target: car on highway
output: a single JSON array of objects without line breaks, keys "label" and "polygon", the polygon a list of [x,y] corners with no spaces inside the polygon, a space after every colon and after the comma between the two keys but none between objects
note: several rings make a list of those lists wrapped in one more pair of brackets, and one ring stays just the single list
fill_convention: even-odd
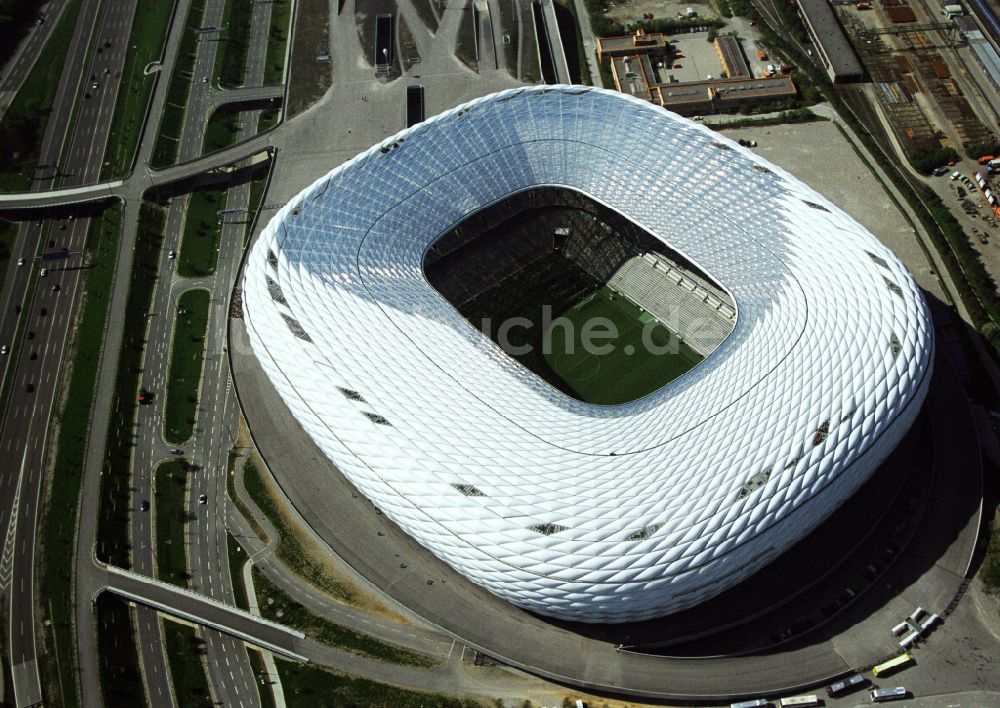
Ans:
[{"label": "car on highway", "polygon": [[48,272],[47,268],[42,268],[39,273],[39,277],[43,277],[47,276]]},{"label": "car on highway", "polygon": [[139,392],[137,400],[140,404],[147,404],[152,403],[154,398],[154,394],[146,389],[142,388]]},{"label": "car on highway", "polygon": [[31,394],[34,390],[34,386],[31,382],[26,385],[26,392]]},{"label": "car on highway", "polygon": [[60,290],[60,285],[57,283],[52,286],[52,291],[55,292],[59,292]]},{"label": "car on highway", "polygon": [[149,510],[150,506],[150,504],[148,500],[141,500],[140,505],[140,511],[141,511],[145,512]]},{"label": "car on highway", "polygon": [[18,258],[17,264],[18,266],[22,266],[25,264],[25,260],[22,256],[21,258]]},{"label": "car on highway", "polygon": [[35,336],[35,332],[33,331],[28,331],[26,336],[28,340],[32,340]]},{"label": "car on highway", "polygon": [[171,448],[169,453],[176,456],[183,455],[183,450],[178,448]]},{"label": "car on highway", "polygon": [[206,494],[201,494],[199,497],[199,504],[206,504],[207,502],[207,498],[208,498]]},{"label": "car on highway", "polygon": [[9,349],[8,350],[8,345],[0,345],[0,355],[5,355],[8,353]]},{"label": "car on highway", "polygon": [[29,356],[30,361],[31,360],[36,360],[38,356],[37,352],[33,351]]},{"label": "car on highway", "polygon": [[173,261],[176,257],[176,251],[174,250],[170,250],[168,254],[168,259]]},{"label": "car on highway", "polygon": [[40,316],[44,317],[45,316],[48,314],[47,308],[43,307],[40,310]]}]

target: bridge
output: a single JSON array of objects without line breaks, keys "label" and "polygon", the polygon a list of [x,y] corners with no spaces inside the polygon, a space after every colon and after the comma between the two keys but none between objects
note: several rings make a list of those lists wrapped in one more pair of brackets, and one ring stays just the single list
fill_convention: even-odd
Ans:
[{"label": "bridge", "polygon": [[229,169],[250,158],[266,153],[266,159],[272,159],[276,151],[273,145],[271,130],[249,139],[201,157],[160,170],[147,169],[136,173],[125,179],[79,187],[32,192],[0,194],[0,211],[28,209],[43,209],[99,202],[111,199],[139,198],[143,192],[152,187],[158,187],[206,175],[206,181],[211,181],[213,175],[230,175],[234,171]]},{"label": "bridge", "polygon": [[111,565],[98,565],[103,574],[103,582],[97,592],[109,592],[131,601],[145,605],[163,613],[188,621],[212,628],[296,661],[307,662],[307,658],[297,651],[300,640],[304,639],[304,634],[210,597]]}]

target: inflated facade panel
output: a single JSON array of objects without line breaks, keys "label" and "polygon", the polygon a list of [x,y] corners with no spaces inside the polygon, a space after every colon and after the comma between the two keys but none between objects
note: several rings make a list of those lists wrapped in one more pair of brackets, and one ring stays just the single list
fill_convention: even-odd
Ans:
[{"label": "inflated facade panel", "polygon": [[[322,177],[281,210],[254,244],[244,273],[244,317],[256,357],[288,407],[333,464],[404,530],[470,580],[523,608],[554,617],[591,622],[616,622],[660,616],[703,601],[751,575],[809,532],[862,484],[903,437],[920,408],[930,376],[933,336],[925,301],[904,266],[863,227],[795,178],[720,135],[643,101],[612,92],[579,87],[533,87],[494,94],[458,107],[389,139]],[[738,308],[735,329],[718,349],[691,371],[645,398],[614,407],[591,406],[557,392],[479,333],[425,280],[421,261],[428,246],[469,213],[538,184],[573,188],[627,216],[702,268],[730,293]]]}]

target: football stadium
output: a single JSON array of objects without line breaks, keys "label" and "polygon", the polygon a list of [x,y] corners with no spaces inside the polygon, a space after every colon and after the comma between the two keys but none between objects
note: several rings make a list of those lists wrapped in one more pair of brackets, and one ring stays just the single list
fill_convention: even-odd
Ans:
[{"label": "football stadium", "polygon": [[474,100],[397,134],[320,178],[280,210],[252,247],[242,280],[245,325],[257,360],[290,412],[333,466],[399,527],[469,580],[525,610],[574,622],[617,623],[663,616],[701,603],[758,572],[827,518],[867,480],[907,432],[923,403],[931,373],[933,334],[924,298],[901,262],[858,223],[792,176],[711,130],[627,95],[577,86],[537,86],[506,91]]}]

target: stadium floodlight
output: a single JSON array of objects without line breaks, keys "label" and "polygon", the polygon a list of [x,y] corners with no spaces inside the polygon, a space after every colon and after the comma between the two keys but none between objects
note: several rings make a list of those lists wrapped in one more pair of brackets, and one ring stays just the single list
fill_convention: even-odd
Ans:
[{"label": "stadium floodlight", "polygon": [[[824,520],[867,480],[909,429],[926,395],[933,351],[932,326],[923,296],[900,261],[852,218],[791,175],[717,133],[631,96],[578,86],[538,86],[505,91],[472,101],[403,131],[323,176],[286,205],[264,229],[248,257],[243,282],[245,323],[255,355],[287,407],[339,471],[405,531],[473,582],[521,607],[544,615],[587,622],[620,622],[661,616],[703,602],[763,568]],[[528,191],[553,188],[580,195],[629,221],[718,286],[734,308],[730,330],[698,364],[663,387],[618,405],[594,405],[555,388],[484,335],[427,280],[428,249],[473,214]]]}]

